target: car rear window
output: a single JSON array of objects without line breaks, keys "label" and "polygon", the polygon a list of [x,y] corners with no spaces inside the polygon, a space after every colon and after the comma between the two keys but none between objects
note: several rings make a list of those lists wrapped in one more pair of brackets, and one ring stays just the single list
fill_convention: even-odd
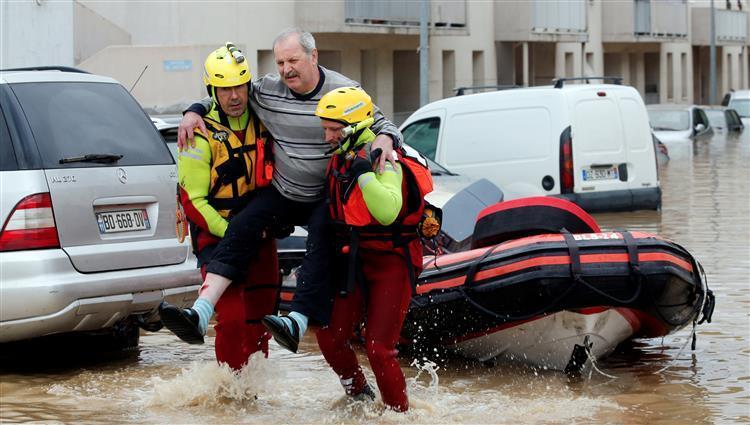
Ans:
[{"label": "car rear window", "polygon": [[[21,105],[35,138],[42,160],[43,167],[49,169],[113,166],[155,165],[173,164],[172,156],[148,117],[128,92],[120,84],[73,82],[15,83],[12,88]],[[69,162],[61,165],[60,159],[98,154],[123,155],[118,161],[109,163],[87,162]]]},{"label": "car rear window", "polygon": [[750,99],[734,99],[729,102],[729,107],[736,110],[741,117],[750,117]]},{"label": "car rear window", "polygon": [[649,110],[648,113],[652,128],[656,131],[680,131],[689,129],[690,123],[690,116],[688,111],[680,110]]},{"label": "car rear window", "polygon": [[726,121],[725,112],[722,110],[704,110],[708,118],[710,125],[715,128],[723,128],[727,125]]},{"label": "car rear window", "polygon": [[4,115],[0,112],[0,171],[18,170],[14,149],[11,143],[10,134]]}]

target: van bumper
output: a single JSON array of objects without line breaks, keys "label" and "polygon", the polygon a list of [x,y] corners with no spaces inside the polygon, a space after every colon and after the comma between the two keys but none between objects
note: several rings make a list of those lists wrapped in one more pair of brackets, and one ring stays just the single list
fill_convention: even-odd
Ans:
[{"label": "van bumper", "polygon": [[589,213],[600,212],[626,211],[643,210],[659,210],[661,207],[661,187],[654,187],[638,189],[585,193],[562,194],[555,196],[572,201]]}]

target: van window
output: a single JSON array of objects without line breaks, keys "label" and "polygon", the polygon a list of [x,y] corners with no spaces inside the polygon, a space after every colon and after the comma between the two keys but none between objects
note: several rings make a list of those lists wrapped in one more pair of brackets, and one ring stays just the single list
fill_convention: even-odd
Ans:
[{"label": "van window", "polygon": [[[158,165],[174,164],[174,160],[161,137],[139,105],[121,85],[108,83],[56,82],[14,84],[11,87],[19,101],[33,133],[42,161],[42,166],[47,169],[94,167],[109,166]],[[60,159],[83,156],[90,154],[111,154],[124,156],[116,163],[76,162],[60,164]]]},{"label": "van window", "polygon": [[693,127],[697,126],[699,124],[703,124],[707,129],[709,126],[709,121],[705,114],[703,110],[699,108],[695,108],[693,111],[694,119]]},{"label": "van window", "polygon": [[1,109],[0,112],[0,171],[18,170],[14,149],[11,142],[9,130],[5,119]]},{"label": "van window", "polygon": [[440,118],[434,117],[415,122],[405,127],[402,133],[405,143],[412,147],[425,156],[432,160],[435,160],[436,150],[440,125]]},{"label": "van window", "polygon": [[551,119],[549,110],[541,107],[475,111],[452,115],[446,125],[444,137],[445,142],[445,165],[449,167],[455,166],[506,162],[520,160],[543,160],[551,156],[550,141],[557,141],[557,135],[551,130]]}]

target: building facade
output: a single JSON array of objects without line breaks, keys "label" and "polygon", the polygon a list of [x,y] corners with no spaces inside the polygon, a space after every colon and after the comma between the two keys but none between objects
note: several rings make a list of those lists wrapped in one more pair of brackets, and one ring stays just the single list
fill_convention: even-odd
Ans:
[{"label": "building facade", "polygon": [[[419,1],[373,0],[316,0],[232,2],[210,0],[199,2],[105,2],[94,0],[33,0],[18,2],[1,0],[2,41],[0,47],[1,68],[49,64],[70,65],[116,78],[129,88],[142,105],[156,112],[176,112],[193,100],[205,95],[201,81],[202,61],[215,46],[231,40],[245,51],[255,76],[276,71],[270,44],[278,32],[293,25],[311,31],[317,40],[321,64],[360,81],[387,115],[400,122],[419,106]],[[648,103],[708,103],[710,0],[506,0],[500,1],[430,0],[429,100],[455,95],[457,88],[502,85],[532,86],[550,84],[555,77],[605,76],[623,77],[623,83],[636,87]],[[748,0],[715,0],[718,69],[718,97],[729,90],[749,88],[750,61],[748,31]]]}]

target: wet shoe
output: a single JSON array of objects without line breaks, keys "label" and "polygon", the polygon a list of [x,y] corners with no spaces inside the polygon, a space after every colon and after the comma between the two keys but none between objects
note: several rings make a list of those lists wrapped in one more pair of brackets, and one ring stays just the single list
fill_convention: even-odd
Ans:
[{"label": "wet shoe", "polygon": [[366,384],[358,394],[350,396],[357,401],[368,402],[375,402],[376,396],[369,384]]},{"label": "wet shoe", "polygon": [[[262,320],[263,324],[272,335],[277,343],[284,348],[294,353],[297,352],[299,341],[299,326],[295,320],[286,316],[282,316],[289,319],[288,321],[274,315],[266,315]],[[291,329],[286,323],[291,322]]]},{"label": "wet shoe", "polygon": [[174,306],[164,302],[159,306],[159,311],[163,324],[172,332],[182,340],[190,344],[204,344],[204,336],[199,327],[199,316],[197,312],[191,308],[185,309]]}]

